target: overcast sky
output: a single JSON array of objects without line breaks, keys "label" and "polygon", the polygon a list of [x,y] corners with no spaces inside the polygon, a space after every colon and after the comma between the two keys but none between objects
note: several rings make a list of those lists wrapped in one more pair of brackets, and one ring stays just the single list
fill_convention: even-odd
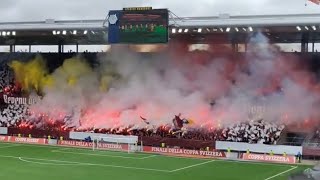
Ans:
[{"label": "overcast sky", "polygon": [[308,2],[306,7],[305,5],[308,0],[1,0],[0,11],[0,22],[17,21],[44,20],[50,18],[58,20],[83,19],[104,19],[109,9],[122,9],[123,7],[144,6],[151,6],[155,8],[168,8],[180,17],[189,16],[214,16],[223,13],[228,13],[232,15],[272,14],[291,14],[320,13],[320,6]]}]

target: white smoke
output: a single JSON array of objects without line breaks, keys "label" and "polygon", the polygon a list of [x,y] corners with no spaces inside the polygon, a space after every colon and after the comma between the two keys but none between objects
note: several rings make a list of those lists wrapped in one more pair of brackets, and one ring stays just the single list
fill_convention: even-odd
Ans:
[{"label": "white smoke", "polygon": [[[196,63],[190,56],[171,56],[170,53],[155,57],[137,55],[121,48],[112,52],[108,57],[100,57],[100,66],[95,68],[90,72],[79,77],[76,85],[71,87],[66,82],[64,74],[58,71],[54,72],[53,75],[57,81],[57,87],[46,90],[43,99],[31,108],[35,111],[47,113],[53,116],[58,111],[65,115],[72,114],[73,118],[69,118],[67,124],[84,128],[92,127],[101,128],[126,127],[132,125],[141,127],[146,126],[139,116],[145,117],[152,125],[158,126],[171,123],[174,116],[181,113],[183,117],[194,120],[193,126],[207,126],[227,125],[237,122],[252,120],[248,115],[249,107],[256,106],[265,108],[264,112],[259,112],[265,121],[279,121],[284,114],[289,114],[291,121],[301,121],[312,116],[316,115],[314,105],[319,99],[319,95],[307,88],[294,77],[296,70],[289,65],[293,62],[285,59],[276,47],[269,44],[268,39],[258,32],[251,38],[248,50],[244,57],[230,58],[228,56],[216,58],[213,56],[209,63],[205,64]],[[99,87],[99,81],[104,74],[117,74],[107,78],[109,85],[107,92],[100,92]],[[263,89],[272,89],[267,93],[263,93]],[[215,102],[214,106],[209,105],[213,101]],[[298,69],[303,72],[308,70]]]}]

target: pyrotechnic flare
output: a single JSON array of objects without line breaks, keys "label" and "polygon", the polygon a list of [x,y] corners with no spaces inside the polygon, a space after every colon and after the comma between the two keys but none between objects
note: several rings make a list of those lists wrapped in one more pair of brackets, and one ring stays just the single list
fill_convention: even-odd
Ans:
[{"label": "pyrotechnic flare", "polygon": [[[59,119],[59,116],[52,113],[54,108],[65,116],[72,114],[72,117],[64,118],[66,124],[80,128],[106,128],[133,127],[137,125],[142,128],[147,124],[157,127],[174,123],[176,127],[181,129],[185,124],[193,127],[202,126],[207,128],[227,125],[249,120],[247,107],[267,107],[265,113],[257,113],[264,121],[278,121],[285,113],[290,114],[290,121],[297,121],[320,116],[315,106],[319,101],[319,83],[313,78],[314,74],[301,64],[307,61],[299,61],[297,57],[281,54],[274,46],[269,44],[267,39],[260,34],[255,34],[248,45],[248,52],[236,57],[228,55],[229,51],[219,57],[209,52],[199,51],[190,53],[182,50],[185,46],[180,46],[179,52],[172,46],[173,50],[156,57],[144,56],[131,53],[126,49],[121,51],[113,51],[107,57],[101,57],[97,67],[88,61],[78,57],[65,60],[61,67],[48,71],[44,61],[39,57],[27,62],[14,61],[8,64],[14,70],[17,83],[21,84],[22,88],[29,91],[42,91],[43,96],[41,100],[28,108],[38,113],[49,114],[54,119]],[[181,112],[185,118],[178,116],[172,119],[176,112]],[[170,53],[174,51],[174,56]]]}]

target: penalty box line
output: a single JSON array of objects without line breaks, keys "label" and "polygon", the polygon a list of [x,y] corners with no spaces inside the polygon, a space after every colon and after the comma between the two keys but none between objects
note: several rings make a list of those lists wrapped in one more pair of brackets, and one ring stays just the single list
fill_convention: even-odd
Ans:
[{"label": "penalty box line", "polygon": [[[88,163],[82,162],[70,161],[54,160],[48,159],[32,158],[26,157],[10,156],[0,155],[0,157],[6,158],[10,158],[17,159],[24,162],[31,163],[36,163],[40,164],[40,163],[36,161],[53,162],[51,163],[41,163],[43,166],[44,164],[51,165],[56,165],[54,164],[63,165],[84,165],[91,166],[108,167],[119,168],[128,169],[141,170],[150,171],[165,172],[167,173],[171,171],[169,170],[165,170],[148,168],[144,168],[127,166],[114,165],[102,164]],[[69,163],[67,164],[60,164],[62,163]]]},{"label": "penalty box line", "polygon": [[214,160],[209,160],[211,161],[207,161],[200,163],[196,164],[184,167],[169,171],[170,173],[179,171],[191,168],[199,166],[210,163],[216,161]]},{"label": "penalty box line", "polygon": [[49,165],[53,166],[51,165],[60,166],[71,166],[82,165],[84,164],[74,163],[63,163],[49,162],[50,161],[44,162],[40,162],[29,160],[28,160],[25,158],[19,157],[18,159],[21,161],[28,163],[36,164],[45,165]]},{"label": "penalty box line", "polygon": [[283,171],[279,173],[269,177],[263,180],[269,180],[277,177],[281,175],[291,171],[297,168],[297,166],[291,166],[291,168],[287,170]]},{"label": "penalty box line", "polygon": [[[113,165],[104,164],[100,164],[81,162],[72,161],[54,160],[48,159],[34,158],[26,157],[10,156],[0,155],[0,157],[5,158],[10,158],[17,159],[24,162],[29,163],[34,163],[44,165],[69,165],[85,165],[90,166],[109,167],[117,168],[130,169],[138,170],[153,171],[160,172],[171,173],[187,169],[202,165],[210,163],[214,161],[216,160],[213,160],[207,161],[200,163],[196,164],[180,168],[172,170],[167,170],[148,168],[143,168],[127,166]],[[45,163],[37,162],[38,161],[45,161],[43,162]],[[62,163],[66,163],[67,164],[62,164]],[[47,163],[44,162],[49,162]]]}]

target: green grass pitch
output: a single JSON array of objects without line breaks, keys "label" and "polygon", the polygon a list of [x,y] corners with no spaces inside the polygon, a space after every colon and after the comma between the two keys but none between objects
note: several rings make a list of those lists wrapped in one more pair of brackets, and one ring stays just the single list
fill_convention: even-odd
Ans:
[{"label": "green grass pitch", "polygon": [[308,166],[299,166],[272,164],[245,162],[229,161],[210,159],[200,159],[173,157],[151,154],[104,151],[93,151],[89,149],[81,149],[52,146],[46,146],[23,144],[0,143],[0,179],[3,180],[90,180],[143,180],[147,179],[154,180],[256,180],[283,180],[287,179],[289,175],[308,168]]}]

